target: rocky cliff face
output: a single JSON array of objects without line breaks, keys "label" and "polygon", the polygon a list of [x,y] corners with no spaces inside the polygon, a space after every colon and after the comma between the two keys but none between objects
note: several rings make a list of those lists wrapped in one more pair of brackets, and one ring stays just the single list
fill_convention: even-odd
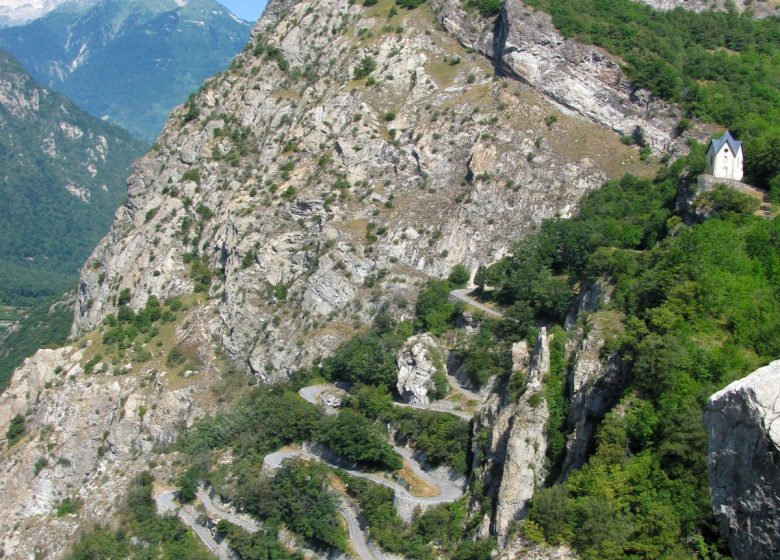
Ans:
[{"label": "rocky cliff face", "polygon": [[591,450],[595,431],[604,416],[615,404],[628,382],[626,368],[617,354],[605,352],[607,341],[616,337],[622,330],[622,317],[619,311],[602,309],[603,305],[609,302],[611,290],[607,284],[594,283],[586,285],[579,296],[576,308],[567,319],[567,330],[572,336],[569,346],[572,353],[572,364],[568,372],[568,389],[571,394],[567,422],[570,431],[567,441],[564,459],[557,480],[562,481],[574,470],[584,465]]},{"label": "rocky cliff face", "polygon": [[[596,47],[583,45],[563,37],[555,28],[548,14],[531,9],[519,0],[506,0],[497,21],[482,21],[476,26],[470,12],[464,10],[458,0],[433,0],[434,13],[441,25],[466,45],[486,55],[494,64],[497,72],[528,84],[558,106],[563,112],[576,114],[622,135],[631,135],[638,127],[642,129],[648,144],[654,152],[678,154],[685,151],[685,138],[675,136],[674,131],[682,115],[679,110],[653,97],[649,92],[634,89],[620,70],[620,61]],[[703,130],[695,130],[693,135],[703,141]]]},{"label": "rocky cliff face", "polygon": [[725,0],[637,0],[652,7],[659,10],[672,10],[678,8],[699,12],[710,10],[726,11],[732,6],[740,13],[750,10],[754,13],[755,17],[766,17],[779,14],[780,10],[775,3],[770,0],[733,0],[729,1]]},{"label": "rocky cliff face", "polygon": [[[58,558],[68,550],[62,543],[70,541],[79,530],[97,523],[104,524],[121,504],[125,489],[135,475],[159,462],[161,478],[171,457],[157,453],[158,448],[173,442],[179,431],[213,408],[215,393],[209,390],[224,379],[211,358],[204,354],[200,371],[184,375],[166,368],[154,359],[145,363],[113,365],[96,352],[97,338],[84,338],[79,345],[40,351],[17,370],[8,389],[0,398],[0,433],[3,437],[0,455],[0,468],[4,474],[0,483],[0,499],[4,512],[0,525],[0,546],[5,558]],[[194,315],[184,319],[191,327],[178,329],[175,336],[200,345],[208,345]],[[6,441],[9,426],[23,418],[23,433],[18,442]],[[59,516],[58,509],[65,499],[80,504],[76,514]]]},{"label": "rocky cliff face", "polygon": [[[653,119],[641,92],[633,96],[612,61],[556,36],[542,14],[524,15],[520,3],[509,0],[497,28],[453,1],[435,0],[412,11],[395,11],[387,0],[368,8],[346,0],[279,0],[272,3],[254,31],[253,42],[224,73],[207,82],[189,104],[175,112],[152,151],[136,163],[127,204],[118,210],[115,224],[82,269],[73,334],[81,340],[39,368],[32,361],[16,374],[3,404],[2,434],[16,412],[24,415],[27,435],[0,456],[4,469],[20,473],[6,479],[0,497],[21,524],[0,526],[0,534],[11,557],[27,558],[37,548],[49,555],[80,526],[109,516],[130,475],[155,456],[153,444],[171,441],[179,427],[221,404],[228,362],[264,382],[272,382],[331,350],[382,309],[405,318],[422,280],[445,276],[454,264],[463,263],[472,270],[507,253],[511,243],[547,217],[571,215],[580,197],[610,176],[655,171],[613,133],[643,125],[657,151],[678,149],[669,132],[674,117]],[[516,368],[529,372],[526,392],[517,400],[494,390],[473,423],[486,465],[476,474],[498,500],[494,533],[505,533],[545,474],[545,406],[539,387],[547,366],[543,336],[527,362],[522,347],[516,347]],[[96,364],[101,324],[124,303],[140,310],[153,295],[161,300],[184,295],[190,310],[144,349],[153,355],[143,363],[121,353]],[[195,357],[198,374],[170,370],[163,353],[177,342]],[[77,516],[56,518],[52,508],[67,494],[89,499]],[[562,95],[579,80],[587,84],[588,107]],[[35,472],[35,463],[44,453],[49,465],[62,453],[71,464]],[[32,509],[39,477],[54,481],[42,502]],[[60,446],[79,439],[87,450],[76,462]],[[527,51],[527,68],[513,54]]]},{"label": "rocky cliff face", "polygon": [[[138,162],[130,183],[130,201],[118,211],[116,224],[83,268],[74,333],[86,332],[117,308],[113,300],[122,289],[130,290],[132,307],[139,308],[151,294],[162,298],[196,289],[185,254],[194,254],[217,274],[206,286],[213,299],[213,332],[231,357],[262,379],[274,380],[320,353],[350,332],[352,323],[368,320],[382,303],[397,311],[397,302],[412,298],[420,278],[445,275],[452,265],[462,261],[473,269],[506,253],[510,241],[546,217],[570,214],[578,198],[610,174],[638,169],[635,151],[620,145],[615,135],[576,116],[563,115],[548,127],[544,118],[558,111],[546,99],[511,79],[494,79],[492,66],[482,56],[467,53],[454,37],[440,30],[427,6],[388,18],[389,4],[370,9],[335,0],[276,5],[261,21],[255,33],[258,55],[249,50],[237,58],[231,70],[206,84],[193,103],[198,116],[183,125],[184,111],[175,114],[152,152]],[[366,59],[376,66],[369,80],[354,80],[357,63]]]},{"label": "rocky cliff face", "polygon": [[437,342],[431,335],[426,333],[409,338],[399,352],[397,357],[398,373],[397,390],[403,402],[415,405],[424,405],[430,402],[437,391],[435,384],[435,377],[437,373],[446,384],[443,354]]},{"label": "rocky cliff face", "polygon": [[[548,335],[543,327],[538,337],[528,365],[516,363],[519,371],[524,373],[526,380],[526,386],[513,411],[512,426],[508,436],[500,485],[498,493],[493,529],[502,543],[505,541],[511,522],[525,516],[528,502],[546,477],[545,457],[547,449],[547,437],[546,432],[549,413],[544,394],[544,379],[550,368],[550,355]],[[515,358],[524,353],[521,348],[516,350]]]},{"label": "rocky cliff face", "polygon": [[775,361],[713,395],[708,402],[704,420],[708,433],[709,471],[713,510],[719,523],[722,535],[728,540],[732,554],[739,559],[763,559],[776,558],[780,552],[780,527],[777,515],[780,503],[780,361]]}]

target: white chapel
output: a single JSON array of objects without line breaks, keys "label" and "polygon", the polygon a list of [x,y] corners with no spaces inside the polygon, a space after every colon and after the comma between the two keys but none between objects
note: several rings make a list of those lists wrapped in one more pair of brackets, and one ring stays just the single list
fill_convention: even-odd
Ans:
[{"label": "white chapel", "polygon": [[742,142],[735,140],[727,130],[724,135],[719,139],[713,138],[710,142],[706,154],[706,166],[705,173],[712,175],[717,178],[729,179],[739,181],[743,179],[743,153]]}]

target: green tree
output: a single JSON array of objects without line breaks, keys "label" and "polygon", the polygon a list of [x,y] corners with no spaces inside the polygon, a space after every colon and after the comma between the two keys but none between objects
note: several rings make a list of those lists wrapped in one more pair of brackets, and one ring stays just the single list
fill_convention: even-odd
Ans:
[{"label": "green tree", "polygon": [[448,280],[452,286],[461,288],[467,285],[470,279],[470,273],[466,267],[461,264],[456,264],[453,268],[449,275]]}]

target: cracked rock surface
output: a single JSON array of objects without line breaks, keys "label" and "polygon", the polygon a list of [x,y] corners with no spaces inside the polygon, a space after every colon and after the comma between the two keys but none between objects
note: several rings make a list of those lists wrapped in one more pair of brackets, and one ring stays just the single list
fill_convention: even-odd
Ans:
[{"label": "cracked rock surface", "polygon": [[713,509],[723,535],[728,540],[732,554],[740,560],[754,560],[776,558],[780,555],[780,424],[780,359],[731,384],[711,397],[708,402],[704,418],[708,434],[708,462]]}]

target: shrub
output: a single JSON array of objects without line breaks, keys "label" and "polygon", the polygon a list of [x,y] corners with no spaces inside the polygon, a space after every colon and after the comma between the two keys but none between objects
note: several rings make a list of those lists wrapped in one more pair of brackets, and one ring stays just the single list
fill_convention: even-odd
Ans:
[{"label": "shrub", "polygon": [[327,418],[318,441],[349,461],[370,467],[394,471],[403,467],[403,461],[387,442],[387,436],[385,432],[362,415],[350,409],[345,409],[335,416]]},{"label": "shrub", "polygon": [[198,478],[198,469],[191,467],[180,476],[177,480],[177,485],[180,487],[177,496],[178,500],[182,503],[191,503],[196,497],[199,483]]},{"label": "shrub", "polygon": [[187,123],[199,117],[200,112],[195,102],[194,94],[189,98],[185,106],[186,108],[185,114],[183,116],[183,123]]},{"label": "shrub", "polygon": [[465,4],[467,8],[475,9],[484,17],[488,18],[497,16],[500,12],[502,5],[502,0],[466,0]]},{"label": "shrub", "polygon": [[6,434],[8,448],[12,446],[22,438],[26,432],[25,419],[21,414],[16,414],[10,421]]},{"label": "shrub", "polygon": [[191,168],[181,175],[180,182],[186,182],[191,181],[199,184],[201,179],[200,172],[198,168]]},{"label": "shrub", "polygon": [[470,279],[470,272],[463,264],[459,264],[454,266],[447,280],[455,287],[465,287]]},{"label": "shrub", "polygon": [[427,0],[396,0],[396,4],[400,7],[408,9],[413,9],[423,4]]},{"label": "shrub", "polygon": [[180,365],[185,361],[185,357],[182,350],[181,346],[177,344],[178,345],[173,346],[169,352],[166,359],[166,365],[169,367],[176,367]]},{"label": "shrub", "polygon": [[401,347],[405,339],[404,334],[397,330],[393,331],[383,331],[375,329],[364,334],[356,336],[337,348],[333,355],[325,359],[322,366],[322,372],[327,378],[331,379],[376,386],[383,386],[390,390],[395,386],[397,378],[396,353]]},{"label": "shrub", "polygon": [[354,76],[354,79],[359,80],[368,77],[376,68],[376,64],[373,58],[369,56],[364,56],[358,63],[353,72]]},{"label": "shrub", "polygon": [[695,205],[700,208],[706,207],[710,209],[715,213],[734,213],[751,214],[759,208],[760,204],[759,200],[751,196],[725,185],[716,185],[714,189],[702,195],[696,200]]},{"label": "shrub", "polygon": [[431,331],[434,335],[439,335],[452,325],[458,312],[458,306],[449,302],[450,283],[443,281],[431,281],[418,295],[416,307],[416,326],[421,330]]},{"label": "shrub", "polygon": [[76,513],[82,506],[82,501],[78,499],[65,498],[57,507],[57,517],[64,517],[64,516]]}]

